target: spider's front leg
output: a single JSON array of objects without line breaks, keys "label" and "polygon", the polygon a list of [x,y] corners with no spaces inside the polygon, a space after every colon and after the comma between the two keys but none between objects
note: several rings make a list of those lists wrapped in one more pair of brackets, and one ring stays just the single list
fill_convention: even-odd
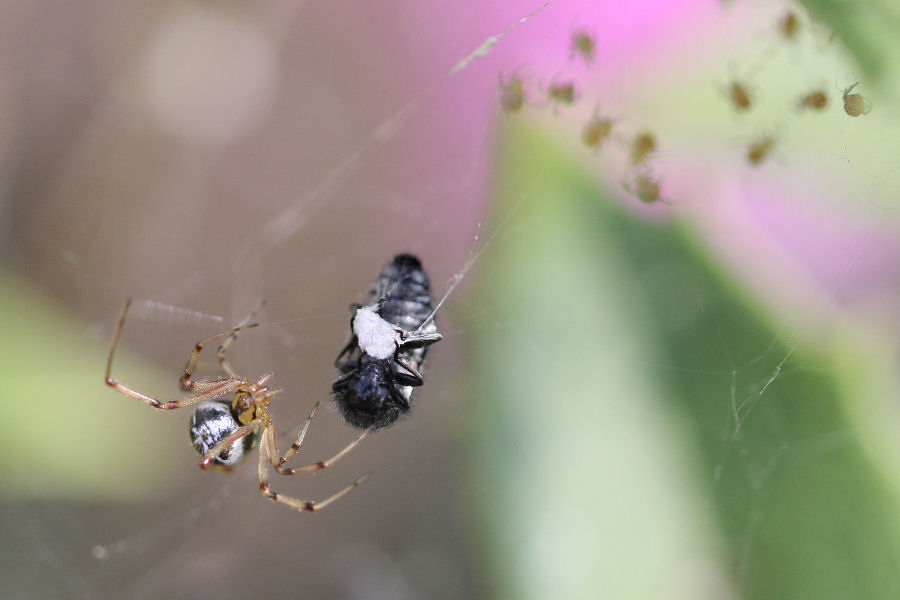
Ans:
[{"label": "spider's front leg", "polygon": [[[200,384],[205,382],[198,382],[192,379],[193,372],[196,366],[200,353],[208,343],[224,337],[229,336],[229,339],[222,344],[219,351],[220,363],[230,378],[234,379],[237,377],[225,359],[225,350],[240,331],[258,326],[258,323],[251,323],[235,327],[229,330],[199,341],[195,345],[193,351],[185,369],[185,372],[182,378],[182,387],[187,391],[193,390]],[[225,380],[223,377],[218,380]]]},{"label": "spider's front leg", "polygon": [[217,352],[217,360],[224,371],[231,377],[237,377],[237,376],[227,360],[226,355],[227,349],[236,339],[241,327],[252,327],[257,324],[249,325],[258,313],[267,304],[264,298],[253,312],[242,321],[237,328],[233,329],[227,339],[219,345]]},{"label": "spider's front leg", "polygon": [[105,383],[119,392],[148,404],[154,408],[162,410],[170,410],[192,405],[203,401],[212,399],[235,391],[242,381],[232,378],[200,382],[195,382],[192,388],[199,393],[173,401],[161,401],[151,396],[135,390],[112,377],[111,373],[114,356],[131,302],[129,297],[124,305],[114,333],[108,357],[105,378]]}]

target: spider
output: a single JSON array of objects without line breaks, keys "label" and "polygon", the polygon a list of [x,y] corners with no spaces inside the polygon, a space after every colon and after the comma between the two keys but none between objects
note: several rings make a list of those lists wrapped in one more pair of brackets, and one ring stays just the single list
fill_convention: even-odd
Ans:
[{"label": "spider", "polygon": [[551,82],[547,90],[544,92],[547,96],[545,105],[549,103],[553,105],[553,112],[557,115],[557,110],[560,105],[567,105],[571,106],[576,100],[578,95],[574,81],[568,81],[561,83],[558,82],[558,76],[555,76]]},{"label": "spider", "polygon": [[827,105],[827,96],[824,90],[815,90],[800,97],[798,104],[798,108],[803,109],[810,109],[820,111],[824,109]]},{"label": "spider", "polygon": [[598,106],[595,110],[591,120],[585,124],[582,133],[582,142],[590,149],[598,150],[606,138],[610,135],[613,125],[613,121],[607,117],[601,117]]},{"label": "spider", "polygon": [[514,73],[509,76],[508,80],[504,81],[502,72],[498,76],[501,95],[500,99],[501,105],[505,113],[510,114],[517,112],[527,103],[527,97],[524,88],[523,79]]},{"label": "spider", "polygon": [[621,184],[626,191],[646,204],[652,204],[656,202],[661,202],[667,204],[672,204],[668,201],[660,198],[660,185],[659,180],[655,178],[649,170],[644,169],[634,174],[633,178],[629,181],[625,181]]},{"label": "spider", "polygon": [[418,258],[409,254],[399,254],[382,269],[371,286],[364,305],[352,304],[351,338],[335,360],[335,366],[341,374],[332,387],[337,405],[344,419],[354,427],[372,430],[388,427],[410,410],[413,388],[423,385],[424,381],[418,370],[423,362],[428,346],[442,339],[434,323],[429,279]]},{"label": "spider", "polygon": [[778,29],[781,35],[785,40],[792,41],[796,40],[796,39],[800,26],[799,20],[796,13],[792,11],[787,11],[779,20],[778,25]]},{"label": "spider", "polygon": [[637,165],[642,163],[657,150],[657,143],[655,135],[650,130],[643,130],[637,133],[631,142],[630,155],[629,159],[632,165]]},{"label": "spider", "polygon": [[770,135],[765,135],[748,146],[747,151],[747,161],[753,166],[760,166],[770,155],[776,144],[776,139]]},{"label": "spider", "polygon": [[745,84],[735,80],[727,86],[727,93],[735,110],[739,112],[746,112],[752,107],[753,95]]},{"label": "spider", "polygon": [[587,65],[593,63],[596,47],[596,42],[594,36],[589,32],[585,30],[573,31],[571,35],[570,61],[579,56],[584,60]]},{"label": "spider", "polygon": [[[131,302],[130,297],[125,303],[113,336],[107,363],[105,383],[121,393],[144,402],[157,409],[168,410],[197,405],[191,424],[192,443],[201,456],[199,468],[229,471],[242,462],[253,448],[258,445],[258,476],[260,493],[270,499],[301,511],[318,511],[340,498],[365,480],[367,473],[341,490],[322,501],[308,501],[282,495],[272,490],[268,481],[268,470],[270,465],[281,475],[320,470],[332,466],[363,439],[365,432],[338,453],[326,460],[294,468],[287,468],[283,465],[299,450],[319,405],[318,401],[305,422],[296,440],[284,455],[279,456],[274,425],[269,410],[271,399],[282,390],[268,388],[266,383],[273,375],[268,372],[254,381],[237,375],[226,359],[226,350],[242,330],[256,327],[258,323],[243,324],[196,343],[181,379],[182,389],[193,393],[178,400],[162,401],[131,388],[110,376],[114,355]],[[201,379],[194,379],[193,375],[200,353],[209,343],[226,337],[218,348],[217,359],[225,376]],[[231,401],[217,399],[231,394]]]},{"label": "spider", "polygon": [[867,115],[871,110],[872,105],[870,100],[858,93],[850,93],[860,82],[856,82],[843,90],[842,95],[844,103],[844,109],[847,114],[852,117],[856,117],[862,115]]}]

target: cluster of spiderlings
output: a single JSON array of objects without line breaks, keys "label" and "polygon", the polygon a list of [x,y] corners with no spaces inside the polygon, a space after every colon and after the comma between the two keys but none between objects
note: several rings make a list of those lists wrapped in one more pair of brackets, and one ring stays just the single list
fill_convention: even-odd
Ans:
[{"label": "cluster of spiderlings", "polygon": [[[627,167],[622,187],[645,204],[661,201],[659,179],[654,176],[648,163],[658,148],[657,138],[651,130],[642,130],[630,137],[613,134],[617,124],[612,117],[602,114],[598,105],[590,118],[582,127],[581,140],[586,148],[598,152],[610,139],[627,144]],[[571,106],[578,100],[579,94],[576,81],[570,78],[564,79],[557,75],[545,86],[538,82],[537,89],[541,100],[533,101],[526,90],[526,82],[516,71],[499,74],[500,103],[502,110],[507,114],[519,113],[525,106],[544,107],[550,105],[555,115],[561,107]],[[595,37],[584,28],[571,31],[569,43],[569,61],[579,60],[589,67],[594,63],[597,48]],[[745,93],[747,106],[749,107],[749,93]]]},{"label": "cluster of spiderlings", "polygon": [[[871,111],[872,105],[870,100],[858,93],[851,93],[861,82],[857,82],[842,90],[843,109],[846,114],[852,117],[856,117],[867,114]],[[822,111],[827,107],[828,99],[827,95],[824,89],[817,89],[800,96],[798,103],[798,108],[802,110],[807,110]]]},{"label": "cluster of spiderlings", "polygon": [[[514,71],[513,73],[505,77],[502,72],[499,76],[500,102],[504,113],[513,114],[519,112],[526,104],[540,107],[551,105],[555,115],[561,106],[571,106],[576,102],[579,96],[576,82],[572,79],[561,80],[559,75],[555,76],[545,88],[543,84],[538,84],[540,95],[543,99],[535,103],[530,100],[525,88],[525,80]],[[580,58],[586,65],[590,65],[595,61],[596,43],[595,36],[585,29],[573,30],[570,36],[570,61]],[[596,138],[595,146],[601,143],[604,136],[599,129]]]},{"label": "cluster of spiderlings", "polygon": [[[754,105],[754,97],[747,84],[738,80],[732,80],[727,89],[727,94],[733,109],[738,113],[748,113]],[[747,161],[753,166],[759,166],[769,157],[775,145],[775,139],[771,136],[765,136],[753,142],[747,147],[746,154]],[[818,96],[813,98],[814,93],[809,95],[809,102],[818,102]],[[807,102],[806,96],[800,103]]]},{"label": "cluster of spiderlings", "polygon": [[[858,93],[850,93],[860,84],[857,82],[842,90],[843,108],[844,112],[851,117],[855,117],[868,114],[871,110],[872,104],[869,99]],[[801,110],[807,110],[819,112],[824,111],[828,104],[828,94],[824,89],[818,88],[799,95],[796,102],[797,108]],[[744,112],[749,111],[753,103],[753,97],[746,85],[734,80],[728,87],[728,95],[731,103],[736,112]]]},{"label": "cluster of spiderlings", "polygon": [[658,144],[656,136],[652,131],[645,129],[636,133],[629,144],[629,161],[631,168],[622,184],[624,189],[643,203],[650,204],[658,202],[667,202],[660,197],[660,180],[654,176],[648,161],[658,149]]},{"label": "cluster of spiderlings", "polygon": [[557,77],[553,79],[546,90],[539,85],[540,94],[545,98],[542,102],[535,103],[530,100],[525,88],[525,81],[516,73],[511,74],[505,80],[502,72],[499,76],[500,96],[501,107],[505,113],[510,114],[518,113],[526,105],[541,107],[552,104],[555,115],[559,106],[570,106],[577,100],[578,94],[574,80],[559,81]]},{"label": "cluster of spiderlings", "polygon": [[[829,93],[822,87],[795,92],[793,103],[797,111],[812,113],[822,113],[829,107]],[[735,113],[748,113],[756,104],[755,97],[748,83],[744,80],[733,79],[724,92]],[[762,165],[772,155],[777,143],[775,136],[764,134],[746,146],[745,155],[747,163],[754,167]],[[856,82],[842,90],[843,111],[849,116],[854,117],[866,115],[872,110],[872,102],[860,93],[854,91],[861,82]],[[795,11],[787,11],[778,19],[777,28],[779,40],[783,42],[796,42],[802,29],[802,22]],[[746,72],[756,73],[762,65],[761,61]]]}]

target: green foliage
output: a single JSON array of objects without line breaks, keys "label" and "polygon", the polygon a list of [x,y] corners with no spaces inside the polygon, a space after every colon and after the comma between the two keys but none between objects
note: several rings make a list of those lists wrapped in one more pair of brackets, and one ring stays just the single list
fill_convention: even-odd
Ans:
[{"label": "green foliage", "polygon": [[865,74],[874,83],[891,76],[895,81],[900,74],[900,4],[887,0],[803,0],[803,4],[809,9],[811,13],[826,23],[841,40],[857,61]]},{"label": "green foliage", "polygon": [[875,379],[887,380],[888,372],[849,368],[868,352],[849,337],[837,341],[834,354],[801,334],[797,343],[759,309],[681,223],[651,224],[620,209],[542,135],[522,126],[506,137],[499,172],[499,216],[515,211],[511,224],[481,263],[479,306],[495,307],[473,331],[470,403],[473,533],[481,542],[496,598],[687,598],[710,597],[826,599],[897,597],[900,566],[897,485],[877,457],[863,449],[869,441],[853,411],[872,408],[859,398]]},{"label": "green foliage", "polygon": [[[0,271],[0,327],[4,342],[0,348],[0,378],[3,382],[4,419],[0,419],[0,435],[4,449],[0,463],[3,496],[10,497],[55,497],[85,499],[136,498],[165,489],[163,473],[170,472],[176,456],[192,457],[186,445],[186,419],[159,419],[164,413],[153,411],[107,387],[103,381],[108,344],[91,340],[83,323],[9,271]],[[161,385],[162,377],[151,375],[123,350],[117,357],[116,376],[143,389],[175,390],[173,385]]]}]

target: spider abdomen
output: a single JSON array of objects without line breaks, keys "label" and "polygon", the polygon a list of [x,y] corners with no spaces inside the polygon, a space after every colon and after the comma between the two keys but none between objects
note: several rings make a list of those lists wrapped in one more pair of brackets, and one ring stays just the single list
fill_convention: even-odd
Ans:
[{"label": "spider abdomen", "polygon": [[[199,404],[192,416],[190,426],[190,436],[193,447],[199,454],[204,455],[210,451],[215,445],[237,430],[241,425],[232,413],[231,402],[218,400],[216,401],[206,401]],[[246,436],[237,440],[216,456],[213,464],[230,467],[239,464],[256,445],[258,441],[258,433],[254,431]]]}]

